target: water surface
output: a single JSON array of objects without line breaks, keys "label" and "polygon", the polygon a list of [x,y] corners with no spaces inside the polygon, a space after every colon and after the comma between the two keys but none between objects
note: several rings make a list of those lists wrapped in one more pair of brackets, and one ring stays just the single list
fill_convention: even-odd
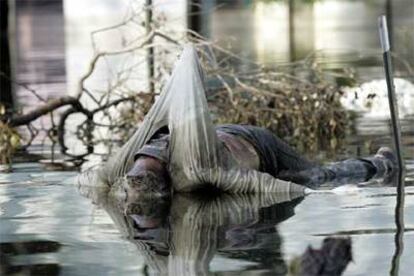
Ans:
[{"label": "water surface", "polygon": [[[396,249],[394,242],[396,231],[394,210],[396,193],[395,187],[372,183],[370,187],[350,188],[334,193],[320,193],[302,197],[274,195],[226,195],[210,198],[192,195],[176,195],[169,201],[142,200],[132,205],[126,206],[108,198],[106,192],[92,187],[83,187],[82,194],[88,195],[90,199],[81,196],[73,183],[74,172],[46,172],[37,163],[17,164],[15,173],[0,176],[1,236],[2,270],[7,271],[42,269],[42,274],[85,275],[125,275],[130,273],[169,272],[173,275],[183,275],[183,270],[192,273],[246,271],[250,274],[268,272],[285,274],[294,257],[301,256],[309,245],[319,248],[324,238],[331,236],[351,237],[353,261],[346,270],[346,275],[387,274],[391,267],[391,262]],[[414,209],[413,200],[414,165],[411,161],[406,180],[404,249],[399,262],[400,275],[409,275],[413,264],[413,248],[409,245],[414,242]]]}]

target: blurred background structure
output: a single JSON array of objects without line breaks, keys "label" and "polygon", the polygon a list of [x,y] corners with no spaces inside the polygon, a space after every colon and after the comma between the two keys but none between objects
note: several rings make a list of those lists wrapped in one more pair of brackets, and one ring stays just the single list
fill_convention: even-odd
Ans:
[{"label": "blurred background structure", "polygon": [[[357,81],[361,83],[383,78],[383,73],[377,28],[377,17],[381,14],[387,14],[393,48],[396,58],[395,65],[398,76],[413,82],[413,77],[407,66],[412,70],[414,57],[414,3],[410,0],[387,0],[365,1],[331,0],[212,1],[156,0],[152,1],[80,0],[8,0],[2,2],[2,72],[14,81],[12,85],[2,77],[2,101],[11,102],[13,98],[16,105],[26,111],[29,103],[36,102],[36,97],[26,91],[28,86],[42,97],[47,99],[65,95],[73,95],[77,93],[80,80],[87,70],[96,51],[109,51],[119,48],[125,34],[116,31],[103,33],[95,36],[96,42],[92,44],[91,35],[94,31],[120,23],[127,19],[131,9],[150,3],[155,13],[164,15],[169,28],[177,30],[191,29],[210,40],[228,48],[241,57],[265,65],[279,66],[301,60],[310,56],[324,68],[334,71],[338,69],[351,68]],[[97,77],[89,81],[92,86],[106,89],[109,84],[105,82],[107,76],[115,73],[99,65]],[[8,3],[9,45],[5,42],[6,7]],[[136,86],[141,88],[147,74],[143,73],[138,76]],[[240,65],[239,70],[248,67],[248,63]],[[127,32],[130,36],[135,30],[130,28]]]},{"label": "blurred background structure", "polygon": [[[152,9],[146,20],[162,18],[169,29],[175,31],[189,29],[230,50],[244,61],[237,65],[239,72],[248,71],[250,61],[267,66],[279,67],[311,57],[314,62],[324,70],[336,71],[349,69],[352,77],[360,84],[383,78],[382,62],[377,31],[377,17],[381,14],[387,14],[395,59],[396,76],[413,83],[414,51],[414,5],[411,0],[350,1],[346,0],[205,1],[163,0],[146,1],[136,0],[127,1],[105,0],[74,1],[64,0],[2,0],[2,60],[2,75],[1,79],[2,101],[25,113],[40,99],[49,99],[78,94],[80,81],[87,72],[95,53],[113,51],[122,48],[133,40],[135,29],[129,26],[121,30],[122,26],[132,13],[148,4]],[[94,74],[86,83],[96,90],[107,90],[112,86],[110,78],[118,74],[125,61],[115,58],[96,65]],[[154,73],[154,63],[159,63],[155,54],[147,61],[147,65],[134,72],[128,83],[129,89],[137,91],[154,91],[154,81],[147,81]],[[44,116],[34,124],[39,128],[46,128],[52,124],[50,116]],[[412,94],[408,91],[401,102],[406,110],[414,102]],[[343,101],[350,108],[359,109],[362,105],[351,96]],[[361,93],[369,96],[384,84],[375,82]],[[374,106],[375,115],[383,118],[388,115],[387,110]],[[104,30],[119,23],[120,29]],[[413,89],[409,84],[403,83],[404,90]],[[42,136],[37,136],[37,142],[42,142]],[[134,22],[137,26],[146,22]],[[150,55],[155,53],[150,47]],[[37,93],[27,93],[29,89]]]},{"label": "blurred background structure", "polygon": [[[348,64],[362,69],[361,77],[365,79],[381,76],[376,18],[381,14],[387,14],[391,32],[393,51],[403,59],[411,62],[414,58],[412,28],[414,27],[413,4],[411,0],[348,1],[347,0],[233,1],[189,1],[180,0],[168,1],[158,0],[153,3],[154,9],[164,12],[175,26],[183,28],[187,26],[208,38],[223,44],[230,44],[234,51],[245,57],[261,63],[289,62],[305,58],[311,54],[315,54],[324,62],[333,67]],[[15,0],[9,2],[10,16],[9,20],[13,47],[12,55],[18,82],[39,84],[47,82],[62,83],[67,79],[70,85],[86,67],[91,57],[90,33],[96,29],[122,22],[132,1],[96,0],[87,1],[39,0],[35,1]],[[107,47],[116,46],[111,43],[111,37],[107,37],[105,41]],[[112,36],[112,43],[118,42]],[[2,1],[3,5],[8,1]]]},{"label": "blurred background structure", "polygon": [[[360,79],[365,80],[382,77],[382,72],[377,31],[376,19],[379,14],[387,14],[391,32],[393,50],[403,60],[410,61],[414,60],[413,40],[414,14],[413,2],[409,0],[351,1],[343,0],[237,1],[198,1],[189,4],[183,0],[166,1],[158,0],[153,3],[155,9],[164,12],[171,20],[171,24],[181,28],[189,27],[207,38],[225,45],[230,45],[234,51],[242,56],[264,64],[290,62],[302,59],[313,53],[330,68],[347,65],[357,68]],[[132,1],[117,1],[111,0],[97,1],[39,0],[35,1],[23,0],[9,1],[9,19],[12,50],[10,54],[13,69],[14,79],[20,83],[31,85],[46,97],[54,96],[58,93],[72,93],[81,75],[86,69],[93,54],[91,46],[90,33],[96,29],[122,22]],[[105,47],[114,47],[118,40],[110,37],[105,37]],[[7,1],[2,1],[2,29],[4,25]],[[19,94],[19,87],[14,87],[16,98],[26,97]]]}]

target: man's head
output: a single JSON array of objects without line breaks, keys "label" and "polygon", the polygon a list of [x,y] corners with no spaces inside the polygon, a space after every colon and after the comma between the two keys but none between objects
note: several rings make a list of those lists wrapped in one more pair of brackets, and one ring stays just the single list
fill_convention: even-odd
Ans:
[{"label": "man's head", "polygon": [[159,197],[169,196],[171,192],[170,187],[170,181],[166,167],[164,163],[157,159],[152,157],[144,156],[140,156],[135,162],[133,167],[126,175],[125,187],[124,187],[129,196],[139,196],[141,195]]}]

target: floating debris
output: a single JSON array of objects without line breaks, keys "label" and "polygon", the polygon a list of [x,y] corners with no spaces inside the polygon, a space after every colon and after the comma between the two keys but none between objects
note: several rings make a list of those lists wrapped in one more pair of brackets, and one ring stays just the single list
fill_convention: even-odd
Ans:
[{"label": "floating debris", "polygon": [[[361,113],[363,117],[370,118],[387,118],[390,116],[388,100],[387,87],[385,79],[378,80],[375,80],[364,83],[356,87],[348,87],[344,88],[344,95],[341,99],[341,102],[346,109]],[[394,82],[400,117],[404,118],[414,114],[414,84],[405,79],[395,78]]]}]

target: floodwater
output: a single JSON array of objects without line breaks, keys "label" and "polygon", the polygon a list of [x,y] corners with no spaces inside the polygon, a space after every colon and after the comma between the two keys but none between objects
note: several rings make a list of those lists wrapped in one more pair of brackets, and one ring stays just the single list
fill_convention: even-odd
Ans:
[{"label": "floodwater", "polygon": [[[200,274],[286,275],[297,257],[301,256],[309,246],[320,248],[326,237],[349,237],[352,245],[352,260],[344,275],[412,275],[414,248],[414,137],[412,112],[402,119],[404,154],[407,168],[404,178],[405,196],[398,195],[396,187],[399,177],[384,181],[375,181],[338,189],[333,192],[316,193],[303,197],[269,195],[233,196],[227,195],[211,198],[201,198],[191,195],[178,195],[167,201],[142,200],[124,210],[124,206],[107,198],[106,193],[93,187],[83,187],[81,194],[73,184],[77,171],[49,171],[39,163],[16,163],[14,173],[0,175],[0,274],[67,275],[116,275],[169,273],[173,275]],[[240,6],[236,9],[219,10],[213,13],[210,34],[214,38],[227,37],[230,33],[240,37],[239,52],[260,62],[285,62],[292,59],[292,53],[299,58],[305,52],[327,47],[332,40],[351,43],[337,55],[337,51],[321,52],[320,58],[329,66],[356,66],[361,78],[365,81],[381,78],[380,57],[376,51],[374,31],[376,14],[385,12],[381,1],[316,1],[312,10],[320,15],[313,25],[312,48],[302,40],[310,30],[299,18],[310,22],[309,5],[300,7],[294,51],[286,42],[289,38],[282,24],[279,28],[284,35],[279,47],[273,47],[274,40],[265,27],[274,24],[274,20],[284,21],[286,8],[279,0],[273,4],[265,1],[254,8]],[[16,68],[16,79],[35,88],[45,97],[55,96],[73,92],[71,87],[85,64],[87,48],[85,38],[78,30],[87,20],[88,11],[83,8],[78,19],[70,14],[72,1],[65,1],[65,21],[60,1],[43,1],[54,3],[17,9]],[[389,119],[368,117],[357,120],[354,134],[347,139],[346,155],[353,156],[371,154],[381,145],[391,145]],[[399,27],[411,24],[410,7],[401,12],[401,6],[395,6],[394,12],[402,15],[394,21],[396,41]],[[335,4],[357,17],[357,11],[364,15],[360,21],[333,21],[335,11],[340,14]],[[89,11],[100,15],[122,9],[117,0]],[[34,101],[21,87],[17,87],[17,98],[21,106]],[[50,151],[38,140],[31,152],[42,153]],[[246,22],[245,30],[238,25],[224,23],[231,15],[234,22]],[[85,28],[101,24],[100,20],[92,20]],[[279,11],[275,17],[264,16],[273,9]],[[397,198],[404,207],[397,210]],[[401,53],[405,54],[403,44],[398,44]],[[353,34],[362,39],[349,40]],[[413,80],[402,72],[404,79]],[[358,64],[358,57],[365,61]]]},{"label": "floodwater", "polygon": [[[396,268],[402,275],[410,275],[413,266],[414,220],[414,162],[408,164],[407,186],[405,191],[404,228],[398,232],[395,223],[396,190],[392,182],[387,185],[372,183],[370,187],[349,188],[331,193],[312,194],[302,198],[291,198],[275,195],[244,195],[234,196],[226,195],[216,198],[199,198],[193,195],[175,195],[171,201],[141,201],[124,212],[125,206],[112,202],[105,197],[105,193],[90,187],[84,187],[82,193],[90,196],[97,205],[79,194],[73,183],[75,172],[47,172],[38,164],[18,164],[13,174],[0,176],[1,247],[3,272],[31,272],[35,275],[88,275],[118,275],[156,273],[168,273],[176,275],[206,274],[216,272],[221,275],[242,271],[247,275],[258,274],[285,275],[294,257],[301,256],[309,245],[319,249],[323,239],[330,236],[351,238],[353,259],[344,275],[383,275]],[[395,244],[397,233],[403,233],[402,248]]]}]

